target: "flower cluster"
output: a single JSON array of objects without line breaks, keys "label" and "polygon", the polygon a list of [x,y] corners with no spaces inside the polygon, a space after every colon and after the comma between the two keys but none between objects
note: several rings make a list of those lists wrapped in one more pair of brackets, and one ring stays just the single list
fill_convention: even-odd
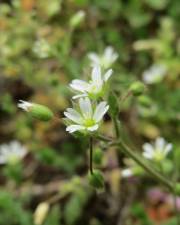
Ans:
[{"label": "flower cluster", "polygon": [[[75,96],[72,97],[73,100],[78,99],[78,104],[74,104],[74,108],[69,108],[64,112],[66,125],[67,125],[66,132],[73,133],[77,131],[86,134],[91,133],[98,130],[104,115],[108,111],[109,107],[106,101],[98,101],[104,98],[107,90],[108,85],[108,81],[113,72],[111,68],[105,71],[105,69],[109,68],[112,63],[117,59],[118,55],[114,51],[112,47],[107,47],[101,57],[94,53],[90,53],[89,56],[92,61],[93,68],[92,69],[91,78],[88,82],[83,80],[75,79],[70,83],[70,86],[75,93]],[[40,120],[47,121],[51,120],[54,116],[50,109],[45,106],[38,104],[20,100],[18,104],[18,107],[29,113],[33,117]]]},{"label": "flower cluster", "polygon": [[[111,69],[108,69],[112,64],[117,58],[119,54],[115,53],[112,47],[107,47],[105,50],[103,55],[99,56],[95,53],[90,53],[88,56],[91,61],[92,69],[91,78],[88,82],[83,80],[76,79],[71,81],[70,86],[75,93],[72,99],[79,99],[77,105],[76,103],[75,109],[69,108],[63,113],[66,117],[65,122],[66,120],[67,126],[66,131],[72,133],[78,131],[85,134],[90,133],[97,131],[99,127],[104,115],[108,111],[109,107],[106,101],[99,101],[99,99],[103,99],[106,93],[108,85],[108,81],[111,76],[113,72]],[[105,71],[106,69],[109,70]]]},{"label": "flower cluster", "polygon": [[108,110],[109,107],[106,101],[102,101],[97,104],[96,102],[97,102],[99,98],[103,98],[107,86],[107,82],[110,77],[112,74],[112,69],[109,69],[102,77],[101,68],[99,65],[97,65],[93,67],[91,76],[91,80],[88,82],[81,80],[76,79],[71,82],[70,86],[73,90],[77,92],[77,95],[73,96],[73,99],[79,99],[78,104],[79,105],[76,105],[75,109],[72,108],[68,108],[64,114],[66,117],[67,126],[66,131],[72,133],[76,131],[79,131],[85,133],[96,131],[99,127],[102,119],[105,114]]}]

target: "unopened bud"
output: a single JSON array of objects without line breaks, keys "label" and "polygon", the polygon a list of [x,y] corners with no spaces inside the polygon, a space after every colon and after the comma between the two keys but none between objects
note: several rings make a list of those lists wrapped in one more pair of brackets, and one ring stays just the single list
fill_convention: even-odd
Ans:
[{"label": "unopened bud", "polygon": [[29,113],[31,116],[37,119],[44,121],[48,121],[52,119],[53,117],[54,116],[52,111],[47,107],[46,106],[34,103],[31,103],[26,101],[20,100],[20,103],[18,103],[18,107]]},{"label": "unopened bud", "polygon": [[71,17],[70,22],[70,26],[73,28],[77,27],[84,19],[85,15],[85,12],[81,10],[79,11],[74,15]]},{"label": "unopened bud", "polygon": [[49,204],[45,202],[43,202],[39,204],[36,209],[34,215],[34,221],[35,225],[42,225],[46,217],[49,210]]},{"label": "unopened bud", "polygon": [[130,89],[132,93],[134,96],[138,96],[142,94],[143,94],[143,93],[145,89],[145,87],[143,83],[139,81],[137,81],[133,83],[130,87]]},{"label": "unopened bud", "polygon": [[94,163],[99,164],[97,165],[101,164],[103,156],[103,153],[101,149],[100,148],[96,148],[94,151],[93,158]]},{"label": "unopened bud", "polygon": [[143,106],[147,107],[151,106],[152,102],[152,101],[149,97],[145,95],[142,95],[138,97],[138,102]]},{"label": "unopened bud", "polygon": [[103,175],[98,171],[96,170],[92,173],[94,174],[89,174],[89,180],[90,186],[91,184],[94,188],[101,189],[104,187],[104,180]]}]

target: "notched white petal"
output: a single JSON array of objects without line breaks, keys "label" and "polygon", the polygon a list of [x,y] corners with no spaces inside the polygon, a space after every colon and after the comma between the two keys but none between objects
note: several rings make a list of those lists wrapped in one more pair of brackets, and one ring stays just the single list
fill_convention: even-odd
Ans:
[{"label": "notched white petal", "polygon": [[67,131],[70,133],[72,133],[76,131],[80,130],[80,131],[85,129],[85,127],[80,125],[71,125],[67,127],[66,130]]},{"label": "notched white petal", "polygon": [[94,113],[93,118],[96,122],[98,122],[103,118],[104,114],[108,111],[109,107],[107,104],[107,102],[103,101],[105,102],[100,102],[96,108]]},{"label": "notched white petal", "polygon": [[79,103],[80,108],[82,113],[85,118],[91,118],[92,116],[92,108],[91,103],[89,99],[90,98],[85,97],[87,98],[80,98]]},{"label": "notched white petal", "polygon": [[98,124],[95,125],[87,128],[87,130],[92,131],[93,131],[97,130],[99,126],[98,125]]},{"label": "notched white petal", "polygon": [[89,88],[89,84],[86,82],[82,80],[74,79],[76,80],[74,80],[70,83],[70,87],[75,90],[81,92],[87,92],[85,91]]},{"label": "notched white petal", "polygon": [[103,82],[102,79],[101,73],[101,69],[100,66],[95,66],[94,68],[93,66],[92,75],[92,80],[95,85],[101,86]]},{"label": "notched white petal", "polygon": [[28,102],[23,100],[19,100],[19,103],[17,105],[18,107],[26,111],[28,111],[29,108],[33,106],[33,103]]},{"label": "notched white petal", "polygon": [[85,97],[89,96],[85,93],[83,94],[81,94],[73,96],[72,99],[76,99]]},{"label": "notched white petal", "polygon": [[143,152],[143,156],[148,159],[152,159],[153,158],[153,154],[151,154],[148,152]]},{"label": "notched white petal", "polygon": [[104,77],[104,81],[107,82],[107,81],[110,77],[112,75],[113,71],[114,70],[110,69],[105,73]]},{"label": "notched white petal", "polygon": [[151,144],[147,143],[146,143],[142,146],[143,148],[143,150],[151,154],[153,154],[154,150],[153,146]]},{"label": "notched white petal", "polygon": [[158,150],[163,151],[164,148],[166,143],[164,139],[165,138],[159,137],[158,137],[155,142],[155,148],[160,149]]},{"label": "notched white petal", "polygon": [[164,151],[166,155],[172,150],[173,146],[173,145],[169,143],[169,144],[166,145],[164,149]]},{"label": "notched white petal", "polygon": [[82,118],[80,114],[75,110],[71,108],[68,108],[66,113],[65,111],[64,114],[67,118],[76,123],[77,123],[81,124],[82,122]]},{"label": "notched white petal", "polygon": [[99,65],[100,63],[99,56],[97,54],[93,53],[89,53],[88,56],[88,57],[94,64]]}]

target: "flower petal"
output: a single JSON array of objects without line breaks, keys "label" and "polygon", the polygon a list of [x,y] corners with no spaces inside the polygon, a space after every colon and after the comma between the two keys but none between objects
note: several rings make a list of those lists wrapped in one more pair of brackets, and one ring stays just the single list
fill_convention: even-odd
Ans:
[{"label": "flower petal", "polygon": [[75,110],[71,108],[68,108],[66,113],[65,111],[64,114],[67,118],[76,123],[81,124],[82,122],[82,118],[80,114]]},{"label": "flower petal", "polygon": [[104,51],[104,56],[108,62],[109,61],[112,59],[112,58],[114,50],[113,49],[111,46],[110,46],[106,47],[106,49]]},{"label": "flower petal", "polygon": [[72,133],[79,130],[83,130],[86,128],[84,126],[78,125],[71,125],[67,127],[66,130],[67,131],[70,133]]},{"label": "flower petal", "polygon": [[92,118],[92,111],[91,100],[90,102],[89,98],[85,97],[87,98],[80,98],[79,103],[80,108],[83,116],[85,117],[83,118]]},{"label": "flower petal", "polygon": [[81,94],[73,96],[72,99],[76,99],[84,97],[85,97],[89,96],[85,93],[83,94]]},{"label": "flower petal", "polygon": [[148,143],[145,143],[142,147],[144,151],[145,152],[146,152],[153,155],[154,153],[154,149],[152,145]]},{"label": "flower petal", "polygon": [[109,79],[113,72],[113,71],[114,70],[110,69],[105,73],[104,78],[105,83],[108,79]]},{"label": "flower petal", "polygon": [[155,148],[159,150],[159,151],[163,151],[166,143],[164,139],[165,138],[159,137],[158,137],[155,142]]},{"label": "flower petal", "polygon": [[100,66],[96,66],[94,67],[93,68],[92,73],[91,78],[92,76],[92,81],[95,85],[100,86],[104,83],[103,82],[101,75],[101,70]]},{"label": "flower petal", "polygon": [[99,65],[100,63],[99,56],[95,53],[90,53],[89,52],[88,57],[94,64]]},{"label": "flower petal", "polygon": [[74,80],[70,83],[70,87],[75,90],[82,92],[86,92],[89,87],[89,84],[86,82],[82,80],[74,79],[76,80]]},{"label": "flower petal", "polygon": [[152,159],[153,157],[153,155],[148,152],[143,152],[143,156],[148,159]]},{"label": "flower petal", "polygon": [[165,145],[164,152],[166,156],[172,149],[173,145],[169,143],[168,145],[167,143],[166,147]]},{"label": "flower petal", "polygon": [[108,111],[109,107],[107,104],[107,102],[103,101],[104,102],[100,102],[97,106],[94,113],[93,118],[96,122],[98,122],[103,118],[104,114]]},{"label": "flower petal", "polygon": [[33,103],[28,102],[23,100],[19,100],[19,104],[18,102],[17,106],[25,111],[28,111],[29,108],[33,106]]},{"label": "flower petal", "polygon": [[99,126],[98,125],[98,124],[95,125],[87,128],[87,130],[92,131],[93,131],[97,130]]}]

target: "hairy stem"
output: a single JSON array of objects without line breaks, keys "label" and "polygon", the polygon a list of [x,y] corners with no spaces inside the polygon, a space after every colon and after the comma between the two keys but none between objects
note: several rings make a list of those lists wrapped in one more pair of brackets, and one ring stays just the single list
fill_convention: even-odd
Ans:
[{"label": "hairy stem", "polygon": [[89,145],[90,150],[89,155],[89,165],[90,173],[93,174],[93,138],[91,137],[90,136]]},{"label": "hairy stem", "polygon": [[[176,160],[176,154],[174,150],[173,155],[174,166],[175,170],[173,176],[173,182],[175,188],[179,175],[178,166],[177,158]],[[174,212],[176,216],[177,220],[177,225],[180,225],[180,214],[177,204],[177,195],[175,191],[173,192],[174,208]]]},{"label": "hairy stem", "polygon": [[118,138],[120,135],[120,131],[117,117],[112,117],[113,122],[115,130],[116,137]]},{"label": "hairy stem", "polygon": [[129,148],[122,140],[120,140],[116,143],[115,144],[119,146],[122,151],[131,158],[146,171],[153,177],[161,183],[165,185],[169,190],[170,188],[170,191],[173,191],[173,184],[169,181],[163,176],[158,172],[156,171],[141,159],[138,155],[134,153],[134,151]]}]

